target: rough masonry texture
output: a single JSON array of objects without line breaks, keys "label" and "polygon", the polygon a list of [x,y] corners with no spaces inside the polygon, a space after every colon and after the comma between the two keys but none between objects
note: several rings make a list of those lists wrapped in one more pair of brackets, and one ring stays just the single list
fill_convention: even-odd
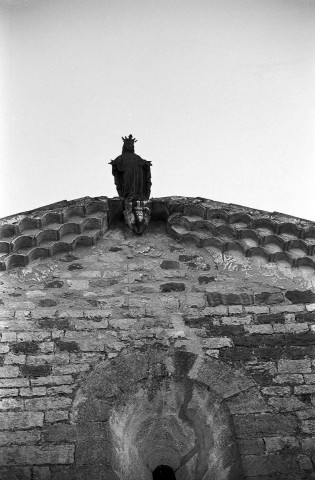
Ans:
[{"label": "rough masonry texture", "polygon": [[177,197],[152,199],[152,219],[145,234],[135,237],[124,223],[121,199],[99,198],[63,202],[1,220],[0,329],[0,480],[151,480],[156,467],[168,465],[178,480],[257,480],[276,479],[303,480],[315,478],[315,225],[305,220],[207,200]]}]

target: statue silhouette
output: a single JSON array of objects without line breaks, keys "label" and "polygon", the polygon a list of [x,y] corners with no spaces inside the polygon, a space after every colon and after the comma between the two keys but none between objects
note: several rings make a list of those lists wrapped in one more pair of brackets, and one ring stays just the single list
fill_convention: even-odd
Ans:
[{"label": "statue silhouette", "polygon": [[122,137],[123,143],[122,154],[115,159],[109,162],[112,166],[112,171],[115,181],[116,188],[119,196],[123,201],[123,212],[126,223],[133,232],[139,235],[145,231],[149,223],[151,216],[151,202],[149,201],[151,186],[151,162],[143,159],[134,153],[134,144],[137,140],[130,134],[129,137]]},{"label": "statue silhouette", "polygon": [[123,145],[122,154],[110,162],[112,166],[112,172],[115,179],[115,183],[118,194],[122,199],[131,198],[134,200],[146,200],[150,198],[151,182],[151,171],[150,173],[151,162],[143,159],[138,155],[134,153],[134,144],[137,140],[130,134],[129,137],[121,137],[124,143]]}]

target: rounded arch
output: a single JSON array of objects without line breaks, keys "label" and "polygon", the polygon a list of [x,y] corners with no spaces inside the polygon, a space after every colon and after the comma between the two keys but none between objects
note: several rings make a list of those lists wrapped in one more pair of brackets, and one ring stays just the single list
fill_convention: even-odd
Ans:
[{"label": "rounded arch", "polygon": [[180,350],[167,351],[151,348],[144,353],[133,353],[102,362],[85,379],[76,395],[71,418],[77,432],[76,460],[77,466],[90,464],[99,466],[99,471],[110,470],[109,478],[118,480],[151,480],[157,467],[164,465],[173,470],[177,480],[240,480],[244,476],[233,424],[233,415],[240,413],[249,405],[268,410],[253,380],[239,371],[231,368],[219,360]]}]

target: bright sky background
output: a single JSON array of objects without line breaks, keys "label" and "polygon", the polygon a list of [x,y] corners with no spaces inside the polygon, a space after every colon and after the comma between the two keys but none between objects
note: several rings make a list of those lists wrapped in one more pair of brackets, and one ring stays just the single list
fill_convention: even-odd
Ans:
[{"label": "bright sky background", "polygon": [[65,199],[69,200],[85,196],[117,196],[109,162],[121,153],[122,143],[121,137],[132,133],[138,140],[135,153],[152,162],[152,197],[173,195],[198,196],[273,211],[278,211],[315,221],[315,0],[18,0],[0,0],[1,138],[0,217],[28,210]]}]

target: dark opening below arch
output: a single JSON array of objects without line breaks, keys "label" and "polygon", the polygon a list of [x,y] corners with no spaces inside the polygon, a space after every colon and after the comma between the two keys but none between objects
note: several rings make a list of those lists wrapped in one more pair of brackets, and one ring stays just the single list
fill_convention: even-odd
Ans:
[{"label": "dark opening below arch", "polygon": [[173,469],[170,467],[166,465],[158,465],[153,472],[153,480],[176,480],[175,474]]}]

